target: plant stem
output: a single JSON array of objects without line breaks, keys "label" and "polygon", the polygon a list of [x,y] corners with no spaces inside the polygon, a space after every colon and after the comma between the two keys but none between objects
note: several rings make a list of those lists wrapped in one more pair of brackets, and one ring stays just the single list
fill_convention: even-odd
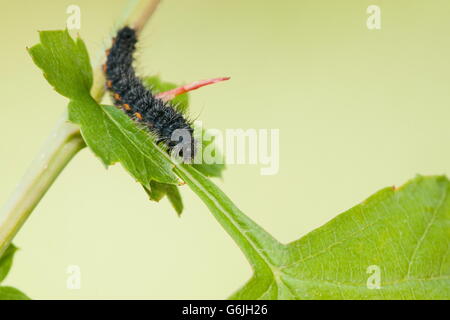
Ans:
[{"label": "plant stem", "polygon": [[125,21],[125,23],[131,25],[129,26],[136,30],[137,34],[140,34],[143,29],[150,18],[156,10],[161,0],[154,0],[152,1],[143,1],[138,5],[136,7],[135,11],[135,15],[130,15]]},{"label": "plant stem", "polygon": [[[61,172],[70,161],[79,151],[85,147],[85,143],[77,126],[67,122],[67,113],[65,113],[56,128],[39,154],[9,200],[0,211],[0,257],[2,256],[14,237],[23,225],[33,210]],[[128,24],[137,28],[140,32],[155,10],[161,0],[130,0],[124,12],[123,18],[119,19],[118,24]],[[94,71],[94,82],[91,93],[95,100],[100,102],[104,95],[104,76],[99,67]]]},{"label": "plant stem", "polygon": [[49,137],[47,142],[41,150],[12,196],[2,209],[0,213],[0,256],[4,253],[13,238],[50,187],[61,172],[74,156],[76,154],[85,147],[84,141],[79,133],[78,127],[67,122],[67,116],[64,115],[53,132]]}]

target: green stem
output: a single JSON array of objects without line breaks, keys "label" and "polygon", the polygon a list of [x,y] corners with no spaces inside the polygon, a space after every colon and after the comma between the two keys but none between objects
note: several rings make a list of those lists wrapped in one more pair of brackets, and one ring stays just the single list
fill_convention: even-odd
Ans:
[{"label": "green stem", "polygon": [[[70,161],[79,151],[85,147],[85,143],[81,135],[78,127],[68,123],[66,113],[63,117],[59,122],[56,129],[50,136],[47,143],[41,151],[7,203],[0,211],[0,257],[2,256],[14,237],[23,225],[33,210],[61,172]],[[139,33],[140,32],[154,12],[161,0],[130,0],[125,10],[123,15],[118,21],[119,25],[127,24],[135,27]],[[100,68],[96,68],[94,76],[94,82],[91,93],[95,100],[99,102],[102,100],[104,93],[104,76]]]},{"label": "green stem", "polygon": [[0,213],[0,256],[4,253],[13,238],[50,187],[61,172],[74,156],[76,154],[85,147],[84,141],[79,133],[79,128],[67,122],[67,116],[64,115],[33,163],[12,196],[2,209]]},{"label": "green stem", "polygon": [[272,252],[281,252],[287,248],[236,207],[232,201],[211,181],[196,170],[192,166],[176,164],[174,170],[175,173],[188,184],[191,189],[199,196],[209,209],[216,219],[228,233],[242,250],[255,272],[261,274],[268,271],[270,272],[280,264],[277,256]]}]

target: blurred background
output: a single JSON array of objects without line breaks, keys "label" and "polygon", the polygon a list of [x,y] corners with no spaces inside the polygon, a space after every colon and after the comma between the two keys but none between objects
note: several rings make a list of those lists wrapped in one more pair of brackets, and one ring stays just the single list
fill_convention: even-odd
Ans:
[{"label": "blurred background", "polygon": [[[255,0],[164,0],[142,36],[138,60],[141,74],[160,74],[164,80],[181,83],[218,76],[232,76],[230,81],[191,93],[191,115],[199,117],[207,128],[280,128],[280,172],[275,176],[261,176],[258,165],[231,165],[217,183],[245,213],[283,242],[292,241],[318,227],[383,187],[402,184],[417,174],[450,174],[449,122],[450,112],[450,37],[450,3],[446,0],[344,0],[340,1],[308,0],[259,1]],[[105,169],[98,159],[86,148],[66,167],[13,242],[21,248],[5,284],[16,286],[35,299],[113,298],[162,299],[226,298],[250,277],[251,270],[243,255],[201,202],[186,186],[182,188],[185,205],[185,213],[179,219],[166,200],[150,203],[141,187],[118,165]],[[67,104],[68,100],[53,91],[24,49],[38,42],[37,30],[65,29],[68,5],[75,4],[81,8],[81,37],[86,41],[94,66],[98,61],[114,29],[114,22],[126,5],[126,1],[81,1],[20,0],[4,2],[0,13],[2,46],[0,64],[2,101],[0,123],[0,204],[4,203],[51,131]],[[368,5],[377,5],[381,7],[382,30],[367,30]],[[69,290],[66,285],[70,264],[81,267],[81,290]]]}]

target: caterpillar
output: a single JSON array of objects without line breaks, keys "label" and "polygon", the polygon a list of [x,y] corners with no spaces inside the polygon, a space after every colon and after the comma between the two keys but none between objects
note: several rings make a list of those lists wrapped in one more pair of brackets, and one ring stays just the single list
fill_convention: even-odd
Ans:
[{"label": "caterpillar", "polygon": [[110,92],[115,105],[120,108],[129,116],[136,121],[142,124],[152,133],[156,136],[156,142],[164,144],[170,153],[174,151],[186,161],[193,159],[195,152],[195,142],[193,136],[193,129],[191,121],[187,120],[179,110],[170,102],[155,96],[152,91],[145,86],[142,81],[136,74],[133,65],[133,54],[136,48],[137,38],[136,30],[126,26],[117,32],[117,34],[110,49],[106,50],[107,62],[103,65],[103,69],[106,79],[106,89]]}]

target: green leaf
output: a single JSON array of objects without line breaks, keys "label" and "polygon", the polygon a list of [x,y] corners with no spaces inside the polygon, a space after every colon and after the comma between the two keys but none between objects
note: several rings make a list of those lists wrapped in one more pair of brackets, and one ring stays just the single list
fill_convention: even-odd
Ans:
[{"label": "green leaf", "polygon": [[22,292],[19,290],[15,288],[7,286],[0,286],[0,300],[30,300],[30,298]]},{"label": "green leaf", "polygon": [[[340,215],[325,225],[317,229],[295,242],[285,245],[280,243],[246,216],[209,180],[189,166],[177,166],[175,170],[206,204],[216,218],[229,233],[244,253],[254,269],[254,275],[247,284],[233,295],[232,299],[450,299],[450,258],[448,251],[450,244],[450,182],[444,177],[418,177],[399,189],[387,188],[380,191],[359,205]],[[374,289],[373,280],[379,275],[380,289]],[[380,274],[368,274],[373,270],[378,270]]]},{"label": "green leaf", "polygon": [[[18,249],[17,247],[12,244],[11,243],[5,252],[0,259],[0,283],[5,279],[9,272],[12,266],[14,256]],[[23,293],[17,289],[12,287],[4,286],[0,286],[0,300],[29,300],[29,298]]]},{"label": "green leaf", "polygon": [[[279,267],[279,277],[282,288],[277,295],[302,299],[439,299],[450,299],[450,258],[449,254],[450,242],[450,183],[446,177],[418,177],[399,189],[389,187],[378,192],[362,203],[340,215],[325,225],[287,246],[287,256]],[[370,276],[367,272],[374,267],[380,269],[380,289],[368,289],[367,282]]]},{"label": "green leaf", "polygon": [[40,43],[29,49],[29,52],[35,64],[44,71],[44,75],[48,82],[62,95],[72,99],[87,97],[92,86],[93,76],[88,54],[84,43],[79,37],[75,42],[70,36],[67,30],[64,31],[45,31],[39,32],[40,39]]},{"label": "green leaf", "polygon": [[13,260],[14,255],[17,250],[17,246],[16,248],[13,244],[10,244],[8,248],[2,256],[1,255],[0,262],[0,283],[5,279],[11,268]]},{"label": "green leaf", "polygon": [[182,215],[181,214],[183,210],[183,205],[182,198],[180,194],[177,186],[170,184],[160,183],[153,180],[150,184],[150,188],[148,189],[144,187],[149,196],[150,200],[158,202],[165,196],[167,195],[168,198],[178,215]]},{"label": "green leaf", "polygon": [[123,112],[115,107],[100,105],[91,97],[90,90],[92,83],[92,74],[87,51],[81,38],[74,41],[66,31],[44,31],[40,33],[41,43],[32,47],[29,51],[34,61],[44,72],[45,76],[51,85],[60,93],[71,99],[69,106],[69,119],[80,126],[83,137],[90,148],[102,160],[105,165],[109,165],[120,162],[131,175],[144,186],[149,187],[151,179],[164,183],[177,184],[179,181],[172,171],[167,155],[162,152],[156,152],[160,147],[155,145],[154,140],[147,130],[140,127]]}]

